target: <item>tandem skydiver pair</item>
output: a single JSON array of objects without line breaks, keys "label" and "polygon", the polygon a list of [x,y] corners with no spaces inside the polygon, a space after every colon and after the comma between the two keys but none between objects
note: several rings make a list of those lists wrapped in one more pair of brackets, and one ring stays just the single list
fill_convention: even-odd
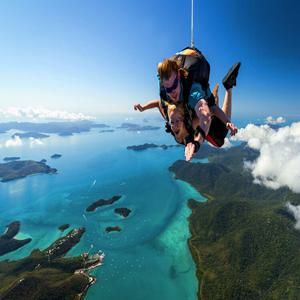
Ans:
[{"label": "tandem skydiver pair", "polygon": [[233,65],[222,81],[226,91],[222,109],[220,109],[218,101],[218,86],[211,92],[209,86],[210,65],[200,51],[195,48],[187,47],[172,57],[164,60],[158,64],[158,74],[160,85],[160,99],[153,100],[149,101],[143,105],[139,104],[134,105],[135,110],[143,111],[154,108],[158,108],[166,123],[166,131],[171,133],[177,142],[185,145],[185,154],[186,160],[190,160],[195,153],[199,150],[201,144],[206,140],[218,148],[224,144],[224,140],[229,130],[232,136],[237,133],[237,129],[231,121],[232,88],[236,85],[236,80],[241,63],[239,62]]}]

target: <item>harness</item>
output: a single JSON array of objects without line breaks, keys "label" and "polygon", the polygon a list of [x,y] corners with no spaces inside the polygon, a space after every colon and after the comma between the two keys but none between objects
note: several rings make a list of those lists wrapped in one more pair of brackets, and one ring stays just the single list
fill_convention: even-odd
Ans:
[{"label": "harness", "polygon": [[[184,123],[187,130],[190,138],[188,140],[193,140],[194,135],[200,133],[204,139],[206,137],[204,131],[198,126],[195,131],[192,126],[192,121],[195,116],[195,111],[189,106],[188,102],[191,88],[193,83],[200,83],[203,90],[206,90],[209,86],[210,65],[209,64],[203,55],[198,49],[194,48],[187,47],[176,54],[170,59],[172,59],[178,62],[179,66],[181,67],[180,72],[180,79],[182,86],[183,100],[182,104],[184,109]],[[171,133],[174,137],[174,133],[172,132],[168,117],[168,105],[173,103],[169,101],[165,90],[160,80],[160,91],[161,105],[165,115],[166,121],[165,128],[166,126],[166,132]],[[213,106],[215,103],[215,99],[212,93],[208,98],[205,99],[209,107]],[[187,71],[189,75],[185,76],[185,71]],[[195,145],[196,150],[200,146]],[[184,143],[187,144],[187,140],[186,138]]]}]

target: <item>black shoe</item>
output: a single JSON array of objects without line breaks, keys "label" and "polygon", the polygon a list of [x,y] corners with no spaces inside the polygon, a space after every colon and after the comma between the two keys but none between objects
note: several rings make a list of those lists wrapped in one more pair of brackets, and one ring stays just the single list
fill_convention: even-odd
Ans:
[{"label": "black shoe", "polygon": [[235,63],[228,72],[222,81],[223,84],[226,90],[230,89],[234,86],[236,86],[236,79],[238,75],[238,73],[241,63],[239,62],[237,63]]}]

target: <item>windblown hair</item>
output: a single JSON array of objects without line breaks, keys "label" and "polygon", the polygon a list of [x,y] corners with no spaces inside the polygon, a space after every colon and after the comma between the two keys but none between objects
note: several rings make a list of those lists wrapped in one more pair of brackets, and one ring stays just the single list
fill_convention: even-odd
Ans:
[{"label": "windblown hair", "polygon": [[166,59],[161,62],[158,65],[157,69],[159,78],[160,78],[160,81],[164,80],[168,80],[171,76],[172,72],[176,73],[177,74],[179,70],[181,74],[181,75],[185,77],[187,77],[187,71],[181,68],[179,64],[176,60],[168,59]]},{"label": "windblown hair", "polygon": [[184,109],[182,105],[183,104],[176,104],[178,105],[173,104],[169,104],[168,107],[168,117],[170,121],[170,117],[171,113],[175,111],[175,110],[179,112],[183,119],[184,117]]}]

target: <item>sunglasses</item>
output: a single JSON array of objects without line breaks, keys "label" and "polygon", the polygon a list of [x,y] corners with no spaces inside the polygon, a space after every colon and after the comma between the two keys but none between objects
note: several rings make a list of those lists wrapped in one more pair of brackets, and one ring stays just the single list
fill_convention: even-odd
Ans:
[{"label": "sunglasses", "polygon": [[175,78],[173,83],[171,87],[167,88],[165,87],[166,94],[167,93],[169,94],[177,88],[178,84],[179,81],[177,75],[176,78]]}]

